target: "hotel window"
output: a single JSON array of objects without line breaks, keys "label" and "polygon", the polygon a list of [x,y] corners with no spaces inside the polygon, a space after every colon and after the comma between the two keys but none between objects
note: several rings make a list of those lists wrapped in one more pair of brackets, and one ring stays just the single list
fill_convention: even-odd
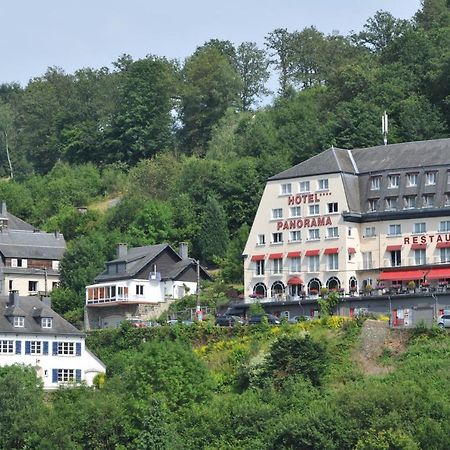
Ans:
[{"label": "hotel window", "polygon": [[281,184],[281,195],[290,195],[292,192],[292,187],[291,183],[287,183],[285,184]]},{"label": "hotel window", "polygon": [[397,267],[401,266],[401,252],[400,250],[390,251],[391,255],[391,259],[390,257],[391,263],[391,267]]},{"label": "hotel window", "polygon": [[318,190],[328,190],[329,188],[329,186],[328,179],[319,179],[318,182]]},{"label": "hotel window", "polygon": [[272,209],[272,219],[279,219],[283,217],[283,212],[282,208],[274,208],[276,209]]},{"label": "hotel window", "polygon": [[426,233],[426,224],[425,222],[422,222],[418,223],[414,223],[413,229],[413,233],[416,234]]},{"label": "hotel window", "polygon": [[450,261],[450,248],[441,248],[440,251],[440,262],[443,263],[449,263]]},{"label": "hotel window", "polygon": [[363,269],[372,269],[373,267],[372,252],[363,252],[362,255],[363,265]]},{"label": "hotel window", "polygon": [[338,211],[338,203],[336,202],[332,202],[334,203],[328,203],[327,205],[328,209],[328,213],[337,213]]},{"label": "hotel window", "polygon": [[386,210],[390,211],[398,209],[397,208],[397,197],[389,197],[387,198],[386,199]]},{"label": "hotel window", "polygon": [[309,229],[308,232],[308,240],[319,240],[320,238],[320,234],[319,229]]},{"label": "hotel window", "polygon": [[259,260],[255,262],[256,264],[256,274],[257,276],[261,276],[265,274],[265,261],[263,260]]},{"label": "hotel window", "polygon": [[390,236],[394,236],[401,235],[401,225],[399,224],[390,224],[388,230],[388,235]]},{"label": "hotel window", "polygon": [[308,271],[311,272],[315,272],[319,271],[319,255],[315,255],[313,256],[309,256],[308,259]]},{"label": "hotel window", "polygon": [[44,317],[42,318],[41,319],[41,327],[44,328],[48,328],[46,329],[52,328],[52,318],[48,317]]},{"label": "hotel window", "polygon": [[393,175],[389,175],[388,178],[388,188],[399,188],[400,176],[397,174]]},{"label": "hotel window", "polygon": [[413,187],[418,185],[418,174],[416,173],[410,173],[408,174],[407,175],[407,182],[406,180],[407,187]]},{"label": "hotel window", "polygon": [[0,340],[0,354],[10,354],[14,353],[14,341],[12,340]]},{"label": "hotel window", "polygon": [[450,221],[441,221],[439,227],[439,232],[449,232],[450,230]]},{"label": "hotel window", "polygon": [[23,328],[24,326],[24,317],[22,316],[18,316],[13,318],[13,326],[19,328]]},{"label": "hotel window", "polygon": [[276,232],[278,233],[272,233],[272,243],[282,243],[283,241],[283,236],[281,232]]},{"label": "hotel window", "polygon": [[370,189],[373,190],[378,190],[380,189],[381,181],[381,177],[379,176],[375,176],[377,177],[372,177],[370,180]]},{"label": "hotel window", "polygon": [[370,227],[366,227],[365,230],[364,235],[363,237],[367,238],[376,236],[376,230],[374,226]]},{"label": "hotel window", "polygon": [[300,206],[290,207],[290,217],[294,218],[295,217],[300,217],[301,215],[301,208]]},{"label": "hotel window", "polygon": [[282,272],[282,258],[278,258],[273,260],[273,273],[276,274],[281,274]]},{"label": "hotel window", "polygon": [[329,254],[328,257],[328,269],[331,270],[338,270],[338,256],[340,256],[336,253],[334,254]]},{"label": "hotel window", "polygon": [[312,204],[314,205],[309,205],[309,215],[319,215],[320,213],[320,208],[318,204]]},{"label": "hotel window", "polygon": [[300,272],[301,270],[301,258],[299,257],[293,257],[295,258],[290,258],[290,269],[291,273]]},{"label": "hotel window", "polygon": [[418,249],[414,250],[414,261],[415,265],[422,265],[426,263],[426,250],[424,249]]},{"label": "hotel window", "polygon": [[450,206],[450,193],[445,193],[444,196],[444,206]]},{"label": "hotel window", "polygon": [[264,234],[261,234],[257,235],[257,245],[265,245],[265,236]]},{"label": "hotel window", "polygon": [[416,196],[406,196],[404,197],[405,205],[405,209],[411,209],[416,208]]},{"label": "hotel window", "polygon": [[435,195],[433,194],[427,194],[423,195],[423,207],[427,208],[428,207],[433,207],[434,205],[435,199]]},{"label": "hotel window", "polygon": [[291,231],[290,234],[290,242],[297,242],[301,241],[301,231]]},{"label": "hotel window", "polygon": [[368,202],[368,210],[369,212],[373,212],[377,211],[378,203],[378,199],[369,199]]},{"label": "hotel window", "polygon": [[436,185],[437,176],[437,172],[436,171],[432,171],[430,172],[426,172],[425,175],[425,185]]},{"label": "hotel window", "polygon": [[300,191],[302,193],[309,192],[310,190],[310,182],[308,181],[303,181],[299,183]]},{"label": "hotel window", "polygon": [[338,227],[329,227],[331,228],[327,228],[327,238],[338,238],[339,236],[338,231]]}]

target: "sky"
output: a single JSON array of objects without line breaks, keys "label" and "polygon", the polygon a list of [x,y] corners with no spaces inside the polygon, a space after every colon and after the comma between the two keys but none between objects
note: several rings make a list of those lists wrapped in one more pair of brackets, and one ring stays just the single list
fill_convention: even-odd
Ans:
[{"label": "sky", "polygon": [[290,31],[299,30],[312,25],[327,35],[336,29],[342,34],[361,30],[365,22],[378,10],[388,11],[396,18],[410,19],[420,7],[420,0],[209,0],[39,0],[16,0],[12,2],[4,1],[1,9],[0,48],[3,62],[0,66],[0,83],[18,82],[24,87],[31,78],[43,75],[48,67],[55,66],[62,68],[67,74],[84,67],[98,68],[108,67],[124,53],[129,54],[136,60],[150,54],[183,60],[210,38],[229,40],[237,45],[245,41],[252,41],[263,47],[265,35],[277,28],[286,28]]}]

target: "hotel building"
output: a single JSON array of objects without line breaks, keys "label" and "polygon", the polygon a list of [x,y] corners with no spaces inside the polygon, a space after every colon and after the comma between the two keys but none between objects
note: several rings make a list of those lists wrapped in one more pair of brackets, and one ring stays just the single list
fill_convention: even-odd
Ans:
[{"label": "hotel building", "polygon": [[331,148],[268,179],[244,252],[244,278],[246,298],[258,297],[270,301],[295,299],[299,296],[317,293],[323,287],[349,292],[373,288],[388,290],[403,290],[414,281],[416,286],[437,288],[450,282],[450,138],[348,150]]}]

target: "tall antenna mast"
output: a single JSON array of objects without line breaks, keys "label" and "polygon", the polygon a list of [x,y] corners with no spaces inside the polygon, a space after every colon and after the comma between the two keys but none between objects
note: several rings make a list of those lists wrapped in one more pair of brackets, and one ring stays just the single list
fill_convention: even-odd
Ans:
[{"label": "tall antenna mast", "polygon": [[384,141],[384,145],[387,145],[388,126],[388,116],[385,110],[383,117],[382,115],[382,132]]}]

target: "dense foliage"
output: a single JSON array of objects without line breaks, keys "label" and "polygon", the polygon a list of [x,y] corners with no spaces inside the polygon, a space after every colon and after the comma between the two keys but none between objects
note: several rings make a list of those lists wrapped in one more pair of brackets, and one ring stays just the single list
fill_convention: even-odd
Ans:
[{"label": "dense foliage", "polygon": [[[113,63],[113,69],[81,69],[70,75],[54,67],[24,86],[3,83],[0,87],[0,176],[0,198],[6,200],[10,211],[39,228],[62,231],[70,244],[62,265],[62,291],[57,293],[59,312],[76,312],[83,302],[83,288],[99,272],[119,241],[135,246],[166,242],[176,245],[181,241],[189,242],[190,254],[209,266],[219,264],[223,281],[241,282],[240,257],[266,178],[333,145],[347,148],[382,144],[380,117],[386,109],[390,119],[389,143],[450,136],[450,12],[448,0],[426,0],[412,20],[399,20],[383,10],[368,19],[361,32],[345,36],[333,31],[329,36],[313,27],[291,31],[281,28],[268,32],[264,49],[249,41],[235,47],[230,41],[209,40],[183,62],[150,55],[137,61],[124,54]],[[269,105],[258,106],[267,94],[266,82],[272,70],[277,74],[280,88]]]}]

